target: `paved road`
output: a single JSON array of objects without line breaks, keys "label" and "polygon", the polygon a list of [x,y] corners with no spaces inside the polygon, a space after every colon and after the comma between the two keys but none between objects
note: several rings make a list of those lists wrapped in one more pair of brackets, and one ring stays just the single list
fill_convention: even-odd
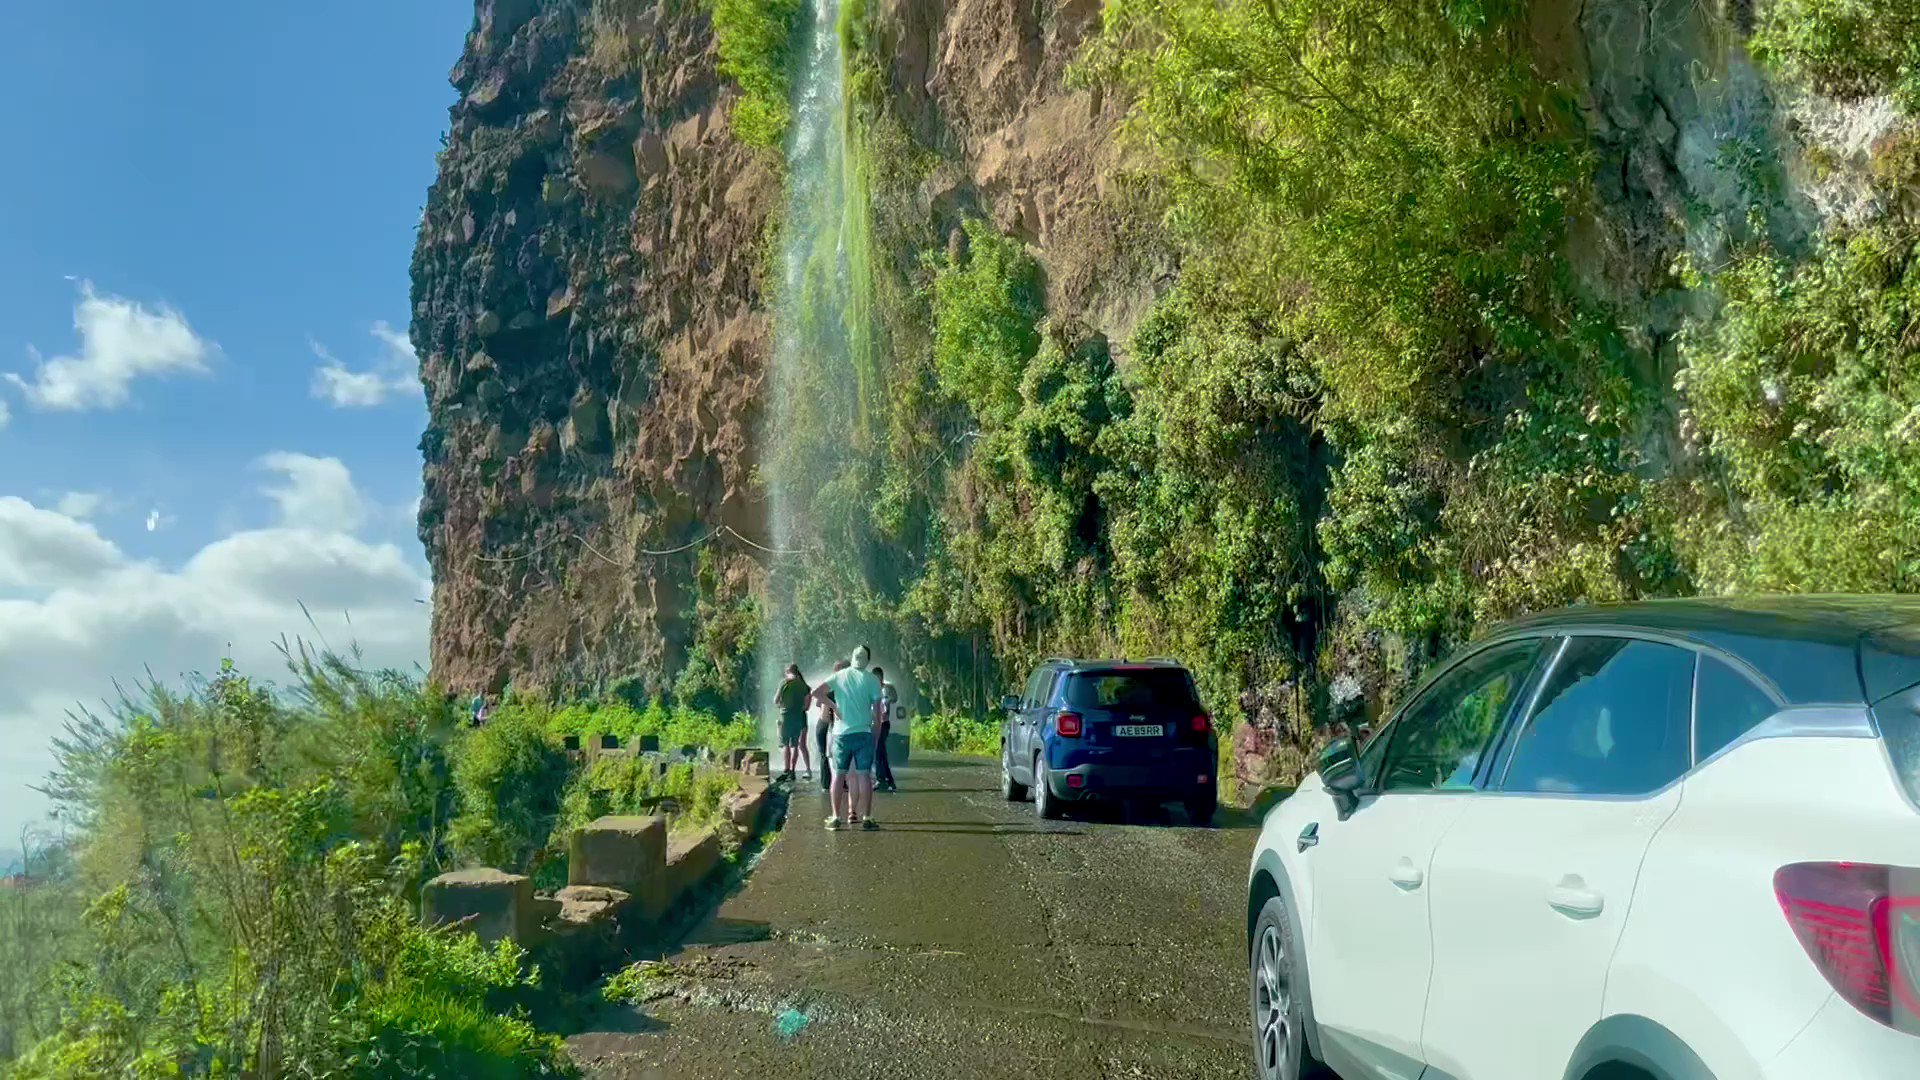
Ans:
[{"label": "paved road", "polygon": [[1250,1074],[1243,966],[1244,875],[1255,836],[1248,823],[1230,821],[1215,829],[1191,829],[1177,811],[1156,821],[1113,814],[1041,823],[1030,806],[999,799],[997,766],[967,759],[917,760],[899,772],[903,793],[876,797],[877,832],[828,833],[818,787],[795,792],[786,828],[767,850],[746,884],[670,959],[672,992],[636,1010],[617,1010],[571,1045],[593,1076],[626,1080],[705,1077],[955,1078],[1036,1077],[1242,1078]]}]

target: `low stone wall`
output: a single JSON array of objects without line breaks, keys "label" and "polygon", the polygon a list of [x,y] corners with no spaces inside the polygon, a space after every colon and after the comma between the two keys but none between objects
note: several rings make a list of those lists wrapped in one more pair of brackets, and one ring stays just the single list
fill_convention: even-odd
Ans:
[{"label": "low stone wall", "polygon": [[627,945],[644,937],[722,866],[725,836],[742,842],[759,834],[770,822],[773,795],[766,772],[766,751],[743,752],[735,759],[742,785],[723,802],[723,821],[715,828],[670,839],[666,817],[606,816],[578,829],[569,839],[568,886],[550,895],[536,895],[529,877],[490,869],[465,870],[436,877],[423,889],[422,918],[429,924],[457,924],[471,927],[490,943],[505,938],[542,951],[542,961],[563,978],[590,977],[606,957],[622,955]]}]

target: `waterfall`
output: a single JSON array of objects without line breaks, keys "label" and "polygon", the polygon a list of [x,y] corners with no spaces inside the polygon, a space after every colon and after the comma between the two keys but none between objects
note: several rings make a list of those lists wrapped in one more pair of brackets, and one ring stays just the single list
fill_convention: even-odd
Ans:
[{"label": "waterfall", "polygon": [[869,394],[875,383],[871,290],[869,200],[856,132],[850,127],[846,99],[846,48],[840,0],[815,0],[793,80],[793,101],[787,147],[786,204],[781,225],[772,364],[759,459],[770,506],[769,521],[774,548],[809,554],[775,557],[770,564],[758,669],[763,713],[771,716],[770,698],[787,662],[798,662],[811,674],[852,643],[841,639],[800,641],[796,629],[798,606],[835,585],[823,568],[848,565],[851,515],[864,513],[866,504],[857,481],[858,452],[869,440]]}]

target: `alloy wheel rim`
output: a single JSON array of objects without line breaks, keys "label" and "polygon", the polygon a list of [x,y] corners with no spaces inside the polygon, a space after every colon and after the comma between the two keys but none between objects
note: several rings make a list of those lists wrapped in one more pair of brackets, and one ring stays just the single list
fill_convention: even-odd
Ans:
[{"label": "alloy wheel rim", "polygon": [[1256,952],[1254,973],[1256,1000],[1255,1010],[1256,1036],[1262,1077],[1285,1077],[1291,1053],[1292,1022],[1290,993],[1286,980],[1283,947],[1276,927],[1267,926],[1261,935]]}]

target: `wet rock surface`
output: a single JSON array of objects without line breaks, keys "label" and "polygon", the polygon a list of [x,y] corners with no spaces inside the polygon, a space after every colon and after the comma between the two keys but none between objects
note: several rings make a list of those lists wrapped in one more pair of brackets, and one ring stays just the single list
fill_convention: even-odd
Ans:
[{"label": "wet rock surface", "polygon": [[1245,1074],[1244,879],[1255,836],[1251,820],[1230,820],[1213,829],[1190,828],[1179,812],[1097,811],[1058,822],[1040,822],[1030,804],[1002,802],[993,763],[929,756],[900,771],[901,793],[876,797],[877,832],[826,832],[824,800],[812,786],[795,793],[786,830],[761,859],[750,880],[669,957],[668,990],[640,1007],[612,1009],[570,1044],[589,1075],[611,1079],[774,1075],[790,1077],[1238,1077]]}]

